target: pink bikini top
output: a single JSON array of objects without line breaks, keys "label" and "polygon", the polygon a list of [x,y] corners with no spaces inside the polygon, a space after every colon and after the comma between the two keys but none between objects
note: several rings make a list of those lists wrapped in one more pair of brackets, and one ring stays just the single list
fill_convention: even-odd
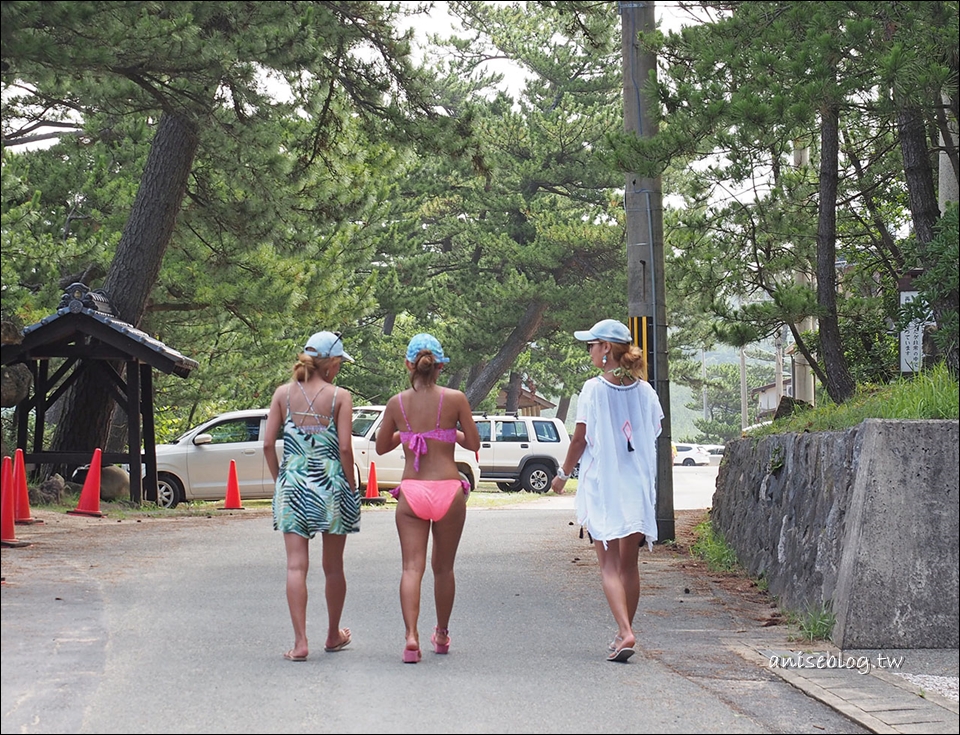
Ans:
[{"label": "pink bikini top", "polygon": [[425,432],[413,432],[411,428],[402,403],[402,398],[398,395],[399,402],[404,419],[407,425],[408,431],[400,431],[401,442],[407,446],[414,455],[414,470],[419,472],[419,465],[420,457],[428,452],[427,439],[450,443],[455,443],[457,439],[457,431],[455,427],[447,429],[440,429],[440,416],[445,388],[441,388],[441,394],[438,408],[437,423],[435,429]]}]

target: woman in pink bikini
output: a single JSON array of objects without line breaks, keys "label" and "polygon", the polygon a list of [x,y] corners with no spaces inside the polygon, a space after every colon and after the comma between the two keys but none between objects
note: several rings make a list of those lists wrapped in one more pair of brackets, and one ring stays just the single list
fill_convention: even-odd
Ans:
[{"label": "woman in pink bikini", "polygon": [[408,346],[405,363],[410,375],[411,388],[394,396],[388,401],[376,442],[377,453],[382,455],[402,443],[405,449],[405,467],[400,486],[391,492],[398,500],[396,519],[402,554],[402,572],[400,588],[401,607],[406,631],[403,663],[418,663],[421,659],[418,625],[421,585],[425,570],[428,541],[432,531],[433,545],[431,557],[437,621],[431,640],[436,654],[447,654],[450,646],[449,623],[455,596],[454,563],[466,516],[466,500],[470,487],[461,478],[454,460],[454,445],[458,443],[469,450],[477,451],[481,443],[468,401],[462,392],[437,386],[436,382],[443,365],[449,361],[437,339],[428,333],[414,335]]}]

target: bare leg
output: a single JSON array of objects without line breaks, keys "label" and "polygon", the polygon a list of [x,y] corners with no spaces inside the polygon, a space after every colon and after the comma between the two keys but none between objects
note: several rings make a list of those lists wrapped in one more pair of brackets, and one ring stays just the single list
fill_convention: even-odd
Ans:
[{"label": "bare leg", "polygon": [[325,645],[327,649],[339,647],[350,638],[349,629],[340,629],[340,622],[344,605],[346,592],[346,584],[343,566],[343,557],[346,535],[323,533],[322,562],[325,579],[325,594],[328,616],[328,630]]},{"label": "bare leg", "polygon": [[308,655],[309,649],[306,631],[306,613],[308,596],[306,580],[309,567],[309,539],[294,533],[284,533],[284,540],[287,557],[286,594],[295,636],[294,647],[286,653],[290,657],[302,658]]},{"label": "bare leg", "polygon": [[442,645],[449,644],[449,636],[447,631],[455,597],[456,587],[454,568],[455,560],[466,517],[466,496],[458,491],[448,511],[442,519],[433,523],[433,544],[431,561],[434,578],[434,587],[437,624],[436,643]]},{"label": "bare leg", "polygon": [[639,602],[640,588],[638,561],[641,534],[632,534],[619,540],[619,560],[620,578],[625,592],[628,618],[632,628]]},{"label": "bare leg", "polygon": [[602,586],[610,608],[618,627],[618,648],[627,647],[632,648],[635,644],[635,639],[628,613],[626,593],[620,575],[620,538],[606,542],[609,548],[605,549],[602,541],[593,541],[597,553],[602,579]]},{"label": "bare leg", "polygon": [[419,619],[421,585],[426,565],[426,552],[429,534],[430,522],[415,516],[401,492],[395,517],[401,547],[402,561],[402,571],[400,587],[400,597],[402,614],[405,626],[406,650],[419,650],[418,617]]}]

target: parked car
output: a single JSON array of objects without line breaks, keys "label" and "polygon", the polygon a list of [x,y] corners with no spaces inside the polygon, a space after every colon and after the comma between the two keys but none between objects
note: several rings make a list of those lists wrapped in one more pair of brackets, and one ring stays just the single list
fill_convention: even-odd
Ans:
[{"label": "parked car", "polygon": [[724,452],[725,445],[714,445],[703,445],[703,447],[707,452],[710,458],[709,464],[713,465],[719,465],[722,459]]},{"label": "parked car", "polygon": [[[378,489],[391,489],[400,484],[405,463],[403,446],[399,446],[384,455],[378,455],[375,448],[376,434],[381,424],[385,405],[367,405],[353,408],[353,449],[358,486],[365,491],[369,478],[369,470],[371,462],[375,465]],[[470,483],[471,490],[475,489],[481,477],[481,468],[478,461],[478,453],[466,449],[459,445],[455,445],[454,456],[461,477]]]},{"label": "parked car", "polygon": [[[211,501],[225,498],[230,460],[236,460],[240,499],[267,499],[273,496],[274,482],[265,461],[262,446],[268,408],[224,413],[191,429],[172,442],[157,445],[158,504],[169,509],[180,503],[194,500]],[[377,456],[374,448],[376,431],[382,419],[383,406],[360,406],[353,409],[353,429],[354,475],[359,489],[363,492],[369,479],[369,466],[372,458],[376,466],[378,489],[390,489],[399,484],[404,464],[403,450],[400,446],[386,455]],[[457,446],[455,457],[462,476],[475,488],[480,476],[477,454]],[[282,455],[282,439],[277,444],[278,454]]]},{"label": "parked car", "polygon": [[725,445],[705,445],[705,448],[710,456],[710,463],[716,465],[720,464],[725,451]]},{"label": "parked car", "polygon": [[211,501],[225,498],[230,462],[236,460],[238,483],[241,499],[265,499],[273,496],[273,480],[265,463],[262,446],[263,431],[268,409],[252,409],[221,414],[189,430],[173,441],[156,445],[158,483],[157,504],[171,509],[181,502],[197,500]]},{"label": "parked car", "polygon": [[673,461],[673,465],[692,466],[700,466],[710,464],[710,456],[703,446],[696,444],[690,444],[678,443],[676,446],[676,454]]},{"label": "parked car", "polygon": [[499,415],[474,415],[480,435],[479,462],[483,480],[494,481],[502,491],[513,492],[524,490],[535,493],[547,493],[558,468],[565,459],[570,440],[566,427],[560,419],[535,416]]}]

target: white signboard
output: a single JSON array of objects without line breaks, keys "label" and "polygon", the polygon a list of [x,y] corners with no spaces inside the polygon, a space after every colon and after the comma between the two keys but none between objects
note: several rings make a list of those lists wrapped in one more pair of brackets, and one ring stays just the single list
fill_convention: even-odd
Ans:
[{"label": "white signboard", "polygon": [[[900,373],[907,373],[919,372],[922,368],[923,354],[922,346],[923,342],[923,332],[925,325],[933,323],[931,319],[924,320],[914,319],[900,334]],[[917,295],[917,291],[901,291],[900,296],[900,303],[901,307],[913,301]]]}]

